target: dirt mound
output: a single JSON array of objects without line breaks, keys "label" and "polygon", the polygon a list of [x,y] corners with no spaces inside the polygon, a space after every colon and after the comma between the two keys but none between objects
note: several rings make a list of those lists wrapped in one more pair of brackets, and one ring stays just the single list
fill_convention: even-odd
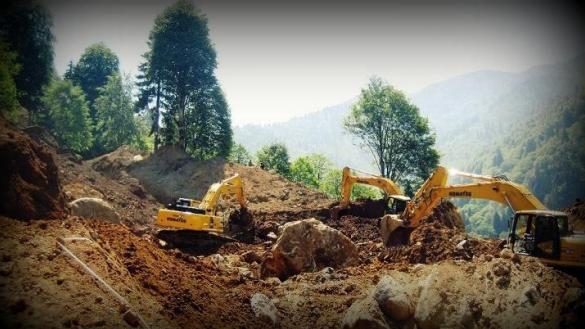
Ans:
[{"label": "dirt mound", "polygon": [[465,226],[464,221],[457,209],[455,205],[448,201],[443,201],[433,209],[433,211],[426,217],[422,219],[421,223],[440,223],[445,226],[449,228],[460,230],[465,230]]},{"label": "dirt mound", "polygon": [[141,161],[135,162],[128,166],[126,170],[132,176],[138,179],[148,192],[153,195],[162,203],[168,203],[179,197],[201,199],[208,189],[210,185],[238,173],[242,177],[244,184],[244,191],[251,210],[265,212],[310,210],[321,208],[328,208],[333,201],[320,192],[307,188],[300,184],[291,182],[278,175],[253,166],[252,167],[228,163],[223,158],[217,158],[205,161],[196,161],[183,151],[175,147],[165,147]]},{"label": "dirt mound", "polygon": [[378,218],[382,217],[385,213],[386,209],[387,201],[383,199],[376,200],[368,199],[362,199],[351,202],[348,208],[341,211],[339,216],[350,215],[359,217],[372,218]]},{"label": "dirt mound", "polygon": [[143,156],[137,153],[126,146],[124,146],[110,153],[88,161],[92,168],[101,173],[115,179],[123,178],[128,176],[126,171],[129,166],[135,162],[142,160]]},{"label": "dirt mound", "polygon": [[[57,154],[56,160],[60,170],[61,185],[69,202],[83,197],[100,198],[108,202],[120,216],[123,223],[130,226],[152,224],[158,210],[161,206],[152,195],[147,192],[136,178],[132,177],[123,171],[106,170],[102,173],[95,170],[94,166],[100,168],[117,168],[115,164],[110,166],[105,163],[125,163],[126,160],[118,160],[114,152],[113,156],[106,156],[90,161],[80,161],[74,156],[67,154]],[[127,154],[130,162],[137,154],[124,150],[123,153]],[[99,161],[100,165],[96,165]]]},{"label": "dirt mound", "polygon": [[445,201],[438,205],[431,214],[421,220],[421,224],[410,231],[407,244],[403,246],[393,246],[378,256],[385,261],[394,262],[407,262],[413,264],[421,263],[428,264],[450,259],[457,260],[470,260],[483,254],[497,255],[503,246],[504,240],[472,238],[466,235],[463,220],[457,209],[452,203]]},{"label": "dirt mound", "polygon": [[58,168],[49,150],[41,146],[25,134],[15,129],[1,119],[0,121],[0,170],[0,201],[0,213],[13,218],[26,220],[30,219],[51,218],[60,218],[66,214],[65,200],[61,190]]}]

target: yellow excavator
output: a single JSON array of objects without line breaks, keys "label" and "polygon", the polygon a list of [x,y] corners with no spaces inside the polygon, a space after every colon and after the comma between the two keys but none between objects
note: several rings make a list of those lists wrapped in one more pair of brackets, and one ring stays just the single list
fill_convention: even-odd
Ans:
[{"label": "yellow excavator", "polygon": [[[399,244],[404,236],[404,230],[410,231],[419,225],[422,219],[427,216],[444,198],[460,198],[492,200],[508,206],[515,212],[510,224],[508,243],[514,252],[540,257],[544,262],[556,265],[585,267],[585,235],[573,233],[569,228],[567,215],[562,212],[549,210],[524,186],[511,182],[504,176],[487,176],[448,170],[443,167],[438,167],[419,189],[402,214],[398,215],[387,215],[382,218],[380,228],[383,241],[387,245]],[[445,185],[449,174],[462,177],[466,177],[478,181],[470,184]]]},{"label": "yellow excavator", "polygon": [[338,205],[330,209],[330,217],[334,220],[339,219],[341,212],[349,207],[352,190],[354,184],[364,184],[380,188],[384,193],[386,209],[387,209],[386,213],[396,214],[403,212],[410,198],[404,195],[403,194],[399,186],[391,180],[382,176],[368,175],[359,176],[355,175],[352,175],[350,167],[344,167],[342,171],[341,190],[341,199]]},{"label": "yellow excavator", "polygon": [[[201,201],[196,199],[180,198],[165,208],[159,209],[156,219],[156,224],[166,229],[158,232],[158,237],[174,245],[188,245],[200,240],[233,241],[237,235],[249,233],[253,226],[253,221],[247,209],[247,201],[244,194],[243,182],[239,174],[235,175],[220,182],[212,184]],[[218,204],[221,198],[234,195],[240,206],[239,210],[232,212],[229,216],[225,213],[219,213]]]}]

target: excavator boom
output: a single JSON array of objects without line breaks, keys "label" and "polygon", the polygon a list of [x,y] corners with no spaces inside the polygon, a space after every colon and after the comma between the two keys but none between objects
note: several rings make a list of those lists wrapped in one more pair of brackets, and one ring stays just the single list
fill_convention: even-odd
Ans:
[{"label": "excavator boom", "polygon": [[386,197],[394,200],[396,208],[401,212],[404,208],[406,202],[411,199],[403,195],[399,186],[391,180],[385,177],[372,175],[360,176],[352,175],[350,167],[344,167],[342,171],[341,190],[341,199],[338,206],[333,207],[331,210],[331,218],[335,220],[339,219],[339,215],[341,211],[349,207],[352,189],[355,184],[364,184],[380,188],[384,193]]}]

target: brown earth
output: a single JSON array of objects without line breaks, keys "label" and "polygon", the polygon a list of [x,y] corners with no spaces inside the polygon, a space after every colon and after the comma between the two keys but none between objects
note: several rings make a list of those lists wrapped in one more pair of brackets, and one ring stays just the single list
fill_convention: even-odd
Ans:
[{"label": "brown earth", "polygon": [[0,201],[0,212],[16,219],[24,219],[61,218],[66,214],[65,203],[57,173],[58,168],[48,149],[34,141],[25,134],[13,128],[3,120],[0,120],[0,172]]},{"label": "brown earth", "polygon": [[[259,168],[230,164],[218,159],[202,162],[192,161],[176,150],[148,157],[123,148],[109,155],[89,161],[81,161],[73,156],[50,151],[58,168],[58,177],[68,201],[85,196],[100,197],[111,203],[122,218],[122,224],[63,215],[57,220],[20,221],[7,217],[0,218],[0,328],[140,327],[159,328],[272,328],[339,328],[347,311],[353,303],[368,296],[382,277],[389,275],[400,280],[412,295],[421,296],[417,304],[417,314],[429,309],[441,310],[436,326],[468,326],[482,328],[520,327],[533,328],[582,327],[585,303],[584,289],[575,278],[544,265],[531,257],[515,259],[501,252],[501,241],[472,238],[454,226],[430,219],[444,218],[440,211],[412,232],[408,246],[395,249],[385,249],[377,232],[377,218],[344,216],[337,222],[329,221],[327,208],[335,202],[316,191],[305,188]],[[153,217],[162,203],[179,196],[200,198],[210,184],[236,173],[243,177],[251,209],[262,231],[253,245],[239,242],[225,244],[213,255],[199,256],[174,249],[166,249],[154,235]],[[273,241],[266,236],[270,232],[277,232],[279,224],[312,216],[339,230],[358,246],[359,265],[294,275],[283,282],[275,278],[260,278],[260,264],[272,248]],[[262,292],[275,307],[277,324],[257,316],[251,304],[251,297]],[[98,283],[57,243],[63,238],[64,245],[105,282]],[[410,327],[405,323],[388,320],[393,327]],[[461,322],[454,316],[461,313],[466,316]],[[90,240],[70,240],[69,237],[84,237]],[[423,329],[425,322],[419,319],[419,327]]]}]

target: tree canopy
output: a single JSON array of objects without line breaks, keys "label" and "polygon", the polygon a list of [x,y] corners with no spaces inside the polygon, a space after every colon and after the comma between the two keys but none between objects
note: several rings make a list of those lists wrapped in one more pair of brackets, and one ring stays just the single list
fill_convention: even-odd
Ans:
[{"label": "tree canopy", "polygon": [[[148,41],[149,50],[144,56],[145,62],[140,66],[139,83],[141,90],[140,101],[138,105],[139,109],[149,109],[153,111],[153,120],[152,131],[155,135],[155,140],[165,144],[178,144],[190,154],[203,159],[215,156],[228,156],[232,143],[231,120],[227,103],[214,73],[217,64],[215,51],[209,38],[209,34],[206,17],[188,1],[180,0],[157,17]],[[153,99],[157,102],[153,108],[149,105]],[[163,127],[159,127],[159,118],[161,114]]]},{"label": "tree canopy", "polygon": [[7,43],[10,51],[14,51],[17,57],[13,64],[19,64],[20,68],[14,77],[15,84],[18,91],[18,99],[20,104],[29,110],[31,121],[36,121],[37,114],[41,109],[41,98],[43,94],[43,87],[49,83],[53,75],[53,45],[54,37],[51,31],[52,23],[52,18],[46,9],[36,1],[25,0],[23,1],[10,1],[2,7],[3,12],[0,16],[0,40]]},{"label": "tree canopy", "polygon": [[108,77],[108,82],[104,86],[99,88],[99,95],[95,101],[95,106],[97,114],[96,125],[94,129],[95,145],[99,154],[110,152],[121,146],[130,144],[137,138],[138,130],[134,117],[132,98],[131,92],[132,92],[131,84],[123,81],[122,77],[118,74],[114,74]]},{"label": "tree canopy", "polygon": [[434,147],[435,139],[434,134],[430,131],[427,120],[421,116],[417,107],[408,101],[404,94],[377,78],[371,78],[367,88],[362,89],[359,99],[352,107],[350,114],[345,118],[344,126],[347,131],[360,139],[361,145],[365,146],[373,155],[381,174],[403,185],[418,183],[427,178],[438,164],[439,156]]},{"label": "tree canopy", "polygon": [[288,151],[285,145],[279,143],[275,143],[262,147],[257,153],[257,158],[261,168],[268,170],[271,169],[275,170],[276,172],[285,177],[289,177],[290,171],[290,167]]},{"label": "tree canopy", "polygon": [[9,50],[8,45],[5,43],[0,41],[0,111],[7,114],[9,117],[15,113],[20,106],[18,101],[16,84],[14,79],[21,67],[16,62],[17,54]]},{"label": "tree canopy", "polygon": [[104,86],[108,83],[108,77],[114,74],[119,74],[119,60],[117,55],[103,43],[99,42],[91,45],[87,47],[76,64],[70,63],[69,67],[63,77],[70,80],[76,85],[81,87],[85,94],[90,107],[90,115],[95,124],[98,116],[94,103],[99,96],[100,88]]},{"label": "tree canopy", "polygon": [[89,116],[89,109],[82,90],[78,87],[73,85],[71,81],[67,80],[59,80],[55,79],[45,90],[45,94],[42,99],[45,106],[48,110],[48,126],[58,140],[59,144],[77,153],[82,153],[89,149],[92,144],[91,123]]}]

